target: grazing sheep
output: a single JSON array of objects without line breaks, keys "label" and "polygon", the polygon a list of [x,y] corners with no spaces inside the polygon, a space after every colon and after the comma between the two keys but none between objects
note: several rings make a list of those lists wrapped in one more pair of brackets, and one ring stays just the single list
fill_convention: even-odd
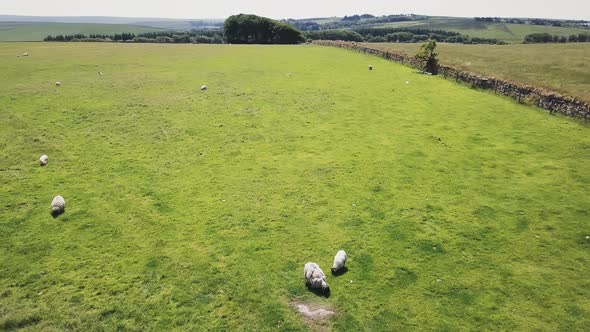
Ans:
[{"label": "grazing sheep", "polygon": [[329,286],[326,282],[326,277],[324,273],[321,269],[318,264],[311,262],[307,262],[304,267],[304,275],[307,286],[308,284],[312,288],[316,289],[320,289],[327,294],[330,290]]},{"label": "grazing sheep", "polygon": [[373,66],[371,65],[369,65],[369,69],[370,71],[373,70]]},{"label": "grazing sheep", "polygon": [[334,259],[333,266],[331,269],[332,273],[336,273],[337,272],[344,267],[347,259],[347,255],[345,251],[343,250],[339,250],[336,255]]},{"label": "grazing sheep", "polygon": [[55,83],[56,86],[61,86],[61,82],[58,81],[56,82]]},{"label": "grazing sheep", "polygon": [[104,74],[100,71],[99,70],[98,75],[102,76]]},{"label": "grazing sheep", "polygon": [[202,85],[204,86],[201,86],[200,90],[203,91],[207,90],[207,86],[206,85]]},{"label": "grazing sheep", "polygon": [[41,166],[45,166],[48,162],[48,156],[46,155],[42,155],[39,160]]},{"label": "grazing sheep", "polygon": [[52,214],[57,215],[63,213],[65,210],[65,201],[63,197],[58,195],[54,197],[51,204],[52,210]]},{"label": "grazing sheep", "polygon": [[30,53],[26,52],[22,54],[23,57],[27,57],[30,55],[28,54]]}]

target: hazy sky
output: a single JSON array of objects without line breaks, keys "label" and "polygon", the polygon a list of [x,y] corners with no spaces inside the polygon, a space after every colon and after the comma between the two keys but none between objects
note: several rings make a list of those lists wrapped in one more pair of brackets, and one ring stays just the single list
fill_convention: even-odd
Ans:
[{"label": "hazy sky", "polygon": [[338,16],[366,13],[378,15],[385,14],[408,13],[456,16],[497,16],[590,19],[590,0],[428,0],[331,0],[327,1],[317,0],[294,0],[290,1],[270,0],[168,0],[164,1],[148,0],[0,0],[0,14],[13,15],[58,16],[114,16],[184,18],[224,18],[232,14],[243,13],[252,13],[275,18],[292,18]]}]

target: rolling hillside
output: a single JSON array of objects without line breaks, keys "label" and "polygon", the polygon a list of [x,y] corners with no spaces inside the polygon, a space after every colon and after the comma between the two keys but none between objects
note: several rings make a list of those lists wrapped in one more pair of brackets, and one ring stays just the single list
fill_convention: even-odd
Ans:
[{"label": "rolling hillside", "polygon": [[48,35],[67,34],[74,34],[79,33],[86,34],[109,34],[126,32],[135,33],[165,31],[165,29],[161,28],[122,24],[104,24],[82,23],[58,23],[0,22],[0,41],[40,41]]},{"label": "rolling hillside", "polygon": [[339,18],[320,18],[304,20],[298,20],[302,22],[314,22],[318,24],[323,28],[330,27],[347,29],[388,27],[401,28],[410,28],[452,31],[472,37],[497,39],[510,43],[522,43],[526,35],[534,33],[547,33],[552,35],[565,36],[582,33],[590,33],[590,29],[579,27],[559,27],[542,25],[524,24],[515,24],[495,22],[487,22],[477,21],[473,18],[413,16],[406,18],[410,20],[396,22],[384,23],[370,23],[372,19],[363,19],[356,21],[352,26],[350,21],[346,22]]},{"label": "rolling hillside", "polygon": [[470,18],[432,17],[427,19],[418,21],[389,23],[382,26],[397,27],[410,27],[454,31],[472,37],[489,38],[493,38],[512,43],[521,43],[526,35],[534,33],[548,33],[552,35],[567,36],[584,32],[590,33],[589,29],[563,27],[543,26],[527,24],[510,24],[500,23],[478,22]]}]

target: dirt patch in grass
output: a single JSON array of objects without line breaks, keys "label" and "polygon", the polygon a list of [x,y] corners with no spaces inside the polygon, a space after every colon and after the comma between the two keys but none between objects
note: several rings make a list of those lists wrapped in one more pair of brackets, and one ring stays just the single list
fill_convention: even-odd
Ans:
[{"label": "dirt patch in grass", "polygon": [[295,310],[304,316],[306,323],[313,329],[311,330],[320,331],[327,330],[328,328],[326,324],[327,320],[337,312],[334,309],[324,305],[310,305],[296,301],[291,303]]}]

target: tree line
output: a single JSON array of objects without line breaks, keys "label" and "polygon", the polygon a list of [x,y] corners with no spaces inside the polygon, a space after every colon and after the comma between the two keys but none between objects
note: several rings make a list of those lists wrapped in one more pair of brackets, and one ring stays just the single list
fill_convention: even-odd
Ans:
[{"label": "tree line", "polygon": [[353,28],[362,26],[366,26],[375,24],[388,23],[398,22],[413,21],[421,20],[427,18],[424,16],[419,16],[411,14],[409,15],[387,15],[376,17],[367,17],[368,14],[361,15],[356,15],[350,16],[340,20],[321,24],[320,26],[320,30],[340,29],[347,28]]},{"label": "tree line", "polygon": [[524,43],[567,43],[586,42],[590,42],[590,34],[586,33],[581,33],[577,35],[571,35],[568,37],[564,36],[552,35],[548,33],[536,33],[530,34],[525,36]]},{"label": "tree line", "polygon": [[126,42],[149,43],[195,43],[218,44],[223,43],[223,33],[219,30],[194,30],[183,32],[151,32],[138,34],[128,33],[104,34],[88,34],[90,35],[80,34],[48,36],[43,41],[58,42]]},{"label": "tree line", "polygon": [[299,20],[291,19],[286,19],[288,20],[283,20],[284,23],[288,24],[301,31],[314,31],[321,30],[321,25],[316,22],[310,21]]},{"label": "tree line", "polygon": [[390,15],[376,16],[369,14],[364,14],[360,15],[345,16],[339,20],[320,24],[314,21],[315,19],[287,19],[282,21],[287,23],[299,30],[304,32],[308,31],[329,30],[335,30],[348,29],[356,27],[382,23],[386,23],[418,20],[427,18],[424,16],[419,16],[411,14],[409,15]]},{"label": "tree line", "polygon": [[436,30],[417,28],[359,28],[352,30],[346,30],[342,29],[332,30],[306,31],[305,35],[308,39],[315,40],[338,40],[360,42],[390,42],[419,43],[431,40],[438,42],[472,44],[503,44],[505,43],[497,39],[470,37],[456,32],[441,30]]},{"label": "tree line", "polygon": [[354,15],[349,16],[345,16],[341,19],[344,21],[357,21],[363,19],[370,19],[375,18],[375,16],[370,14],[364,14],[360,15],[356,14]]},{"label": "tree line", "polygon": [[48,36],[43,41],[71,42],[80,41],[113,41],[147,43],[218,43],[253,44],[295,44],[307,41],[300,31],[286,23],[271,19],[254,15],[240,14],[231,16],[225,20],[223,29],[196,30],[175,32],[170,31],[141,33],[136,35],[132,33],[112,34],[94,34],[90,35],[80,34]]},{"label": "tree line", "polygon": [[[438,42],[472,44],[505,44],[499,39],[471,37],[453,31],[419,28],[371,27],[361,27],[353,29],[341,29],[313,30],[302,32],[290,24],[290,22],[302,22],[297,20],[279,21],[254,15],[239,14],[230,17],[225,21],[223,30],[219,29],[206,29],[186,31],[168,31],[139,33],[92,34],[48,35],[43,41],[71,42],[82,41],[98,42],[102,41],[150,43],[207,43],[266,44],[294,44],[304,42],[308,40],[338,40],[360,42],[383,42],[418,43],[430,40]],[[551,35],[547,33],[536,33],[525,36],[524,43],[555,43],[578,42],[590,42],[590,36],[587,32],[567,37]],[[361,20],[400,19],[417,19],[415,15],[393,15],[377,17],[367,14],[346,16],[348,22],[355,22]],[[480,18],[481,20],[492,21],[497,18]],[[316,29],[311,24],[309,28]]]},{"label": "tree line", "polygon": [[524,24],[545,26],[566,27],[585,27],[590,21],[580,20],[560,20],[556,19],[526,18],[511,18],[489,17],[475,17],[474,20],[478,22],[497,23]]}]

